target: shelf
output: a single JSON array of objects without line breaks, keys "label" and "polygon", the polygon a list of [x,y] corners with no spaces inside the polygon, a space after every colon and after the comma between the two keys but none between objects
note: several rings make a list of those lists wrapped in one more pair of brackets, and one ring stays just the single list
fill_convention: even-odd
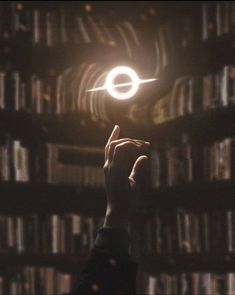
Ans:
[{"label": "shelf", "polygon": [[37,213],[41,214],[48,213],[78,212],[87,215],[104,215],[106,203],[105,198],[105,193],[104,189],[92,188],[81,188],[77,187],[53,184],[37,184],[2,182],[0,184],[0,213],[18,214],[31,213],[29,214]]},{"label": "shelf", "polygon": [[161,188],[149,191],[143,195],[144,200],[142,203],[142,210],[153,210],[160,207],[162,210],[163,208],[167,209],[180,207],[181,208],[187,208],[203,210],[224,209],[235,208],[235,180],[230,180],[228,181],[219,181],[208,183],[197,183],[181,185],[170,187]]},{"label": "shelf", "polygon": [[235,60],[234,56],[235,50],[235,33],[226,33],[226,34],[205,40],[198,41],[194,41],[185,48],[179,53],[179,61],[178,65],[179,71],[178,76],[189,75],[199,75],[208,73],[217,70],[222,67],[226,64],[233,64]]},{"label": "shelf", "polygon": [[[24,112],[12,112],[2,110],[0,113],[0,134],[10,133],[16,138],[20,138],[29,143],[36,142],[52,142],[102,146],[104,147],[106,142],[113,127],[111,124],[107,125],[98,124],[94,122],[83,119],[80,115],[76,113],[60,115],[52,114],[31,114]],[[222,138],[235,136],[235,105],[228,107],[220,107],[212,109],[199,113],[190,114],[167,121],[154,126],[148,127],[134,124],[129,121],[125,121],[115,122],[120,125],[122,132],[121,136],[128,137],[142,138],[146,140],[161,142],[173,140],[185,132],[189,133],[192,137],[200,141],[213,141]]]},{"label": "shelf", "polygon": [[[112,46],[95,41],[90,43],[71,44],[61,45],[62,46],[47,47],[43,45],[34,45],[27,39],[30,37],[25,37],[19,36],[18,38],[7,43],[1,42],[1,48],[8,48],[6,57],[11,60],[18,69],[25,71],[25,64],[28,64],[30,69],[36,70],[40,73],[43,68],[43,73],[47,72],[48,66],[52,67],[53,65],[62,72],[67,67],[77,64],[81,64],[82,61],[96,62],[98,60],[104,64],[113,64],[113,60],[130,61],[127,54],[123,52],[123,45]],[[235,33],[226,33],[226,34],[205,40],[196,40],[189,44],[184,48],[179,48],[177,59],[172,63],[169,66],[171,70],[169,73],[173,71],[176,73],[175,78],[189,74],[200,74],[215,70],[227,63],[232,63],[235,61],[234,57],[235,47]]]},{"label": "shelf", "polygon": [[104,147],[112,129],[111,125],[110,127],[95,122],[84,119],[77,113],[70,113],[72,114],[54,115],[36,115],[34,118],[34,124],[39,131],[42,137],[45,141],[56,142],[64,142],[76,144],[77,143],[83,145],[91,145],[102,146]]},{"label": "shelf", "polygon": [[[159,256],[153,255],[144,256],[139,260],[140,264],[140,269],[154,275],[164,272],[170,273],[191,272],[216,272],[223,273],[235,271],[235,254],[222,254],[220,253],[216,254],[208,253],[206,254],[193,254],[171,255],[163,255]],[[88,252],[85,256],[62,254],[40,255],[25,254],[19,255],[14,254],[0,255],[1,269],[18,266],[20,267],[25,266],[46,266],[50,267],[51,266],[66,271],[74,272],[82,270],[86,264],[88,257]]]},{"label": "shelf", "polygon": [[[104,189],[90,188],[82,188],[62,185],[50,184],[7,183],[0,183],[0,214],[12,214],[39,213],[37,214],[53,213],[78,212],[82,214],[104,216],[106,206],[105,193]],[[144,213],[159,208],[164,209],[187,208],[195,210],[203,210],[224,209],[235,208],[235,180],[229,181],[220,181],[208,183],[198,183],[181,185],[150,190],[146,190],[141,196],[140,205],[140,212]]]},{"label": "shelf", "polygon": [[57,254],[45,255],[23,254],[7,254],[5,255],[1,254],[0,259],[1,263],[0,270],[5,268],[14,267],[32,266],[41,267],[41,266],[48,267],[55,267],[61,270],[73,272],[77,271],[81,271],[84,267],[87,261],[87,256],[81,255]]},{"label": "shelf", "polygon": [[[211,254],[195,254],[173,255],[163,255],[159,256],[153,255],[145,256],[140,259],[140,268],[148,272],[155,274],[159,272],[168,272],[170,273],[198,271],[203,272],[224,272],[235,271],[235,261],[234,263],[235,254],[223,254],[218,255],[209,253]],[[20,255],[10,254],[6,255],[0,255],[1,267],[2,268],[6,266],[51,266],[72,271],[82,269],[87,261],[87,254],[85,256],[62,254],[40,255],[24,254]]]},{"label": "shelf", "polygon": [[[42,45],[33,44],[28,41],[26,37],[21,37],[16,40],[13,40],[6,45],[0,43],[0,51],[5,60],[10,60],[14,67],[25,75],[32,75],[32,72],[36,72],[40,76],[46,77],[48,74],[48,69],[54,69],[58,75],[65,71],[64,70],[72,65],[77,67],[84,62],[94,63],[98,60],[105,66],[106,64],[114,59],[126,58],[126,56],[118,46],[110,46],[110,45],[97,42],[74,44],[69,44],[58,46],[49,47]],[[4,55],[4,50],[6,51],[7,48],[8,53]]]},{"label": "shelf", "polygon": [[213,141],[222,138],[233,136],[235,137],[235,106],[231,106],[227,107],[220,107],[208,110],[203,112],[190,114],[169,120],[159,124],[151,127],[135,126],[128,124],[124,125],[120,124],[126,135],[134,136],[140,138],[156,142],[159,144],[164,141],[171,141],[180,137],[180,135],[184,133],[189,133],[193,139],[194,138],[198,141],[204,142]]},{"label": "shelf", "polygon": [[220,251],[220,253],[215,253],[195,254],[173,255],[165,255],[157,256],[151,255],[141,258],[140,268],[145,271],[153,275],[164,272],[170,273],[191,272],[205,272],[222,273],[235,272],[235,254],[227,254],[223,255]]},{"label": "shelf", "polygon": [[[104,146],[110,133],[112,128],[84,119],[78,113],[58,115],[54,114],[33,114],[23,111],[15,112],[17,111],[10,111],[0,110],[0,134],[5,134],[10,133],[15,138],[19,138],[28,144],[47,142],[52,142],[74,144]],[[97,133],[93,131],[97,129]]]}]

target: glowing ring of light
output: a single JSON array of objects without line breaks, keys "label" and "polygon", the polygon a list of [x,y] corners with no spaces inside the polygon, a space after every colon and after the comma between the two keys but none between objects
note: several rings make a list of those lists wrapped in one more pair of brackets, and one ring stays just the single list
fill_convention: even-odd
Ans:
[{"label": "glowing ring of light", "polygon": [[[106,77],[105,86],[107,90],[110,95],[117,99],[123,100],[128,99],[135,95],[137,92],[139,88],[139,78],[135,71],[132,69],[126,66],[120,66],[111,70]],[[129,91],[125,92],[121,92],[117,91],[114,87],[115,87],[114,81],[118,75],[128,75],[131,80],[131,87]]]}]

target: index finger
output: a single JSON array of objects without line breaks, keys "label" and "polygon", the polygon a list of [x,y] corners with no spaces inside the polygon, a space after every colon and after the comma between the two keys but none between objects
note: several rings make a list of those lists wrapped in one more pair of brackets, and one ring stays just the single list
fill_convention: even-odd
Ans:
[{"label": "index finger", "polygon": [[116,124],[109,138],[105,147],[105,162],[107,159],[107,155],[109,144],[113,141],[117,139],[118,139],[120,132],[120,127],[117,125]]},{"label": "index finger", "polygon": [[116,124],[108,140],[107,145],[111,142],[118,139],[120,132],[120,127],[117,125]]}]

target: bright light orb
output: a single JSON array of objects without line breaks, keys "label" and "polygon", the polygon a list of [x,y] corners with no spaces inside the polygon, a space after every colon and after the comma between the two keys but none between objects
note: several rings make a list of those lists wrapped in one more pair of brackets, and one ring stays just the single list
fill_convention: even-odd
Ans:
[{"label": "bright light orb", "polygon": [[[157,80],[156,78],[144,79],[140,79],[137,74],[134,70],[126,66],[120,66],[113,68],[108,74],[105,81],[105,84],[102,86],[87,90],[87,92],[91,92],[100,91],[106,90],[111,96],[117,99],[122,100],[128,99],[134,96],[137,92],[140,84],[152,82]],[[118,75],[125,75],[129,77],[131,81],[125,83],[115,84],[115,80]],[[126,92],[120,92],[115,89],[125,87],[127,86],[131,86],[131,88]]]},{"label": "bright light orb", "polygon": [[[128,99],[134,96],[137,92],[139,88],[139,78],[135,71],[132,69],[126,66],[120,66],[112,69],[108,74],[106,78],[105,85],[106,89],[111,96],[117,99],[123,100]],[[116,87],[114,82],[117,76],[119,76],[120,75],[125,75],[129,77],[131,81],[130,83],[125,83],[117,85],[120,87],[121,86],[129,85],[132,87],[126,92],[119,92]]]}]

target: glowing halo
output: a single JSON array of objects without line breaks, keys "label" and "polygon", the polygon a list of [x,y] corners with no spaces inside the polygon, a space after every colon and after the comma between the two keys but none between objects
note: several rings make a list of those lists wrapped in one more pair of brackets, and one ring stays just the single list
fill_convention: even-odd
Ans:
[{"label": "glowing halo", "polygon": [[[88,92],[92,92],[96,91],[105,90],[113,97],[117,99],[123,100],[128,99],[134,96],[137,92],[139,88],[139,84],[141,84],[151,82],[157,80],[156,78],[148,79],[140,79],[135,71],[129,67],[125,66],[120,66],[112,69],[108,74],[106,78],[105,83],[103,86],[87,90]],[[127,75],[130,79],[131,81],[127,83],[115,84],[114,85],[114,81],[118,75]],[[120,92],[115,89],[118,88],[123,87],[125,86],[131,86],[131,88],[126,92]]]},{"label": "glowing halo", "polygon": [[[128,99],[133,96],[135,95],[139,88],[139,78],[135,71],[128,67],[124,66],[120,66],[113,69],[107,74],[105,85],[107,90],[109,94],[115,98],[120,99]],[[128,75],[131,81],[131,89],[126,92],[120,92],[116,90],[114,86],[115,86],[114,81],[118,75]]]}]

